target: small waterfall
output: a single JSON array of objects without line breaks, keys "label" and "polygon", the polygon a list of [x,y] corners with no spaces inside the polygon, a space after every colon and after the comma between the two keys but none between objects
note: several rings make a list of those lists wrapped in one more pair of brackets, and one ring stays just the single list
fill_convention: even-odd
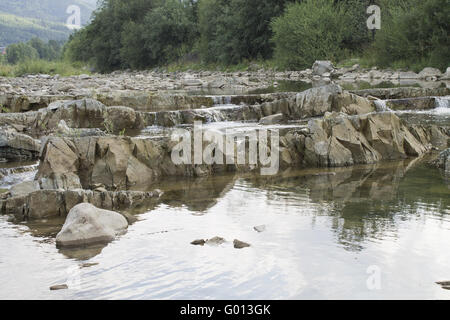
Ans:
[{"label": "small waterfall", "polygon": [[387,105],[387,104],[385,100],[375,100],[374,102],[376,107],[376,111],[379,112],[383,112],[392,111]]},{"label": "small waterfall", "polygon": [[211,98],[213,99],[213,103],[215,106],[218,105],[230,105],[231,103],[232,97],[230,96],[212,96]]},{"label": "small waterfall", "polygon": [[33,180],[37,172],[38,164],[27,166],[22,167],[6,168],[0,168],[0,188],[9,188],[14,185],[18,183],[29,181]]},{"label": "small waterfall", "polygon": [[434,97],[435,101],[435,108],[438,109],[446,109],[450,108],[450,96],[445,96],[441,97]]}]

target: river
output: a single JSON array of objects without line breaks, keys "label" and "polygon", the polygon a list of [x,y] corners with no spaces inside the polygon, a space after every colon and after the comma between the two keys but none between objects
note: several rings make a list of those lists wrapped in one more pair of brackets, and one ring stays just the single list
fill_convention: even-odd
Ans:
[{"label": "river", "polygon": [[[200,179],[168,180],[157,186],[165,192],[160,204],[139,216],[139,221],[130,226],[127,233],[105,247],[94,247],[87,250],[57,250],[54,237],[64,222],[60,219],[39,221],[15,225],[0,215],[0,299],[378,299],[450,299],[450,291],[443,290],[435,281],[450,280],[450,254],[448,248],[450,237],[450,184],[439,170],[428,167],[426,157],[421,159],[326,170],[290,170],[272,178],[249,175],[223,175]],[[196,239],[207,239],[215,236],[223,237],[228,241],[220,246],[194,246],[189,243]],[[251,247],[240,250],[232,248],[234,238],[250,243]],[[69,283],[69,290],[49,291],[51,285]],[[265,225],[265,232],[256,232],[253,227]]]}]

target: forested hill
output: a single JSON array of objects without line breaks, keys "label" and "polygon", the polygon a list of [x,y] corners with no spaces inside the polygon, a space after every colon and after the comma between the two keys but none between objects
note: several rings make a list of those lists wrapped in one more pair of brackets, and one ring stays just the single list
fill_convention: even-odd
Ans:
[{"label": "forested hill", "polygon": [[69,15],[66,11],[70,5],[76,5],[80,7],[82,24],[86,24],[90,19],[92,11],[95,9],[97,0],[0,0],[0,46],[6,46],[12,43],[26,41],[34,37],[38,37],[44,40],[65,40],[72,31],[65,27],[65,24]]}]

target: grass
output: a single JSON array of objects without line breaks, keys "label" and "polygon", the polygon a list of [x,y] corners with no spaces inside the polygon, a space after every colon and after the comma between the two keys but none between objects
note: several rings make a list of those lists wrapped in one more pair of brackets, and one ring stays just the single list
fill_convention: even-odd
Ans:
[{"label": "grass", "polygon": [[4,64],[0,64],[0,76],[5,77],[18,77],[29,74],[45,74],[54,75],[58,74],[62,76],[68,76],[84,74],[89,72],[79,65],[74,64],[64,61],[57,61],[35,60],[29,60],[27,61],[21,62],[15,65]]},{"label": "grass", "polygon": [[9,191],[8,189],[1,189],[0,187],[0,194],[1,194],[5,193]]}]

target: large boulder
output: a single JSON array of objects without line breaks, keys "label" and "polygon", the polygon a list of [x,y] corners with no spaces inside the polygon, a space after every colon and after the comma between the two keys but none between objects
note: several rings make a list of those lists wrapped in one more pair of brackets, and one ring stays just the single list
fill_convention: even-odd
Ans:
[{"label": "large boulder", "polygon": [[0,128],[0,158],[3,158],[9,161],[16,161],[33,160],[38,157],[41,144],[39,140],[34,139],[27,135],[18,132],[14,129],[9,127]]},{"label": "large boulder", "polygon": [[328,85],[310,89],[297,94],[294,101],[291,100],[289,104],[282,106],[283,110],[282,111],[285,116],[289,119],[300,119],[324,115],[328,111],[332,111],[332,103],[335,95],[342,93],[342,88],[335,84]]},{"label": "large boulder", "polygon": [[419,74],[419,76],[421,79],[435,81],[440,77],[442,76],[442,74],[440,70],[435,68],[427,67],[428,68],[424,68]]},{"label": "large boulder", "polygon": [[332,110],[338,112],[342,112],[351,115],[366,114],[375,111],[375,106],[373,102],[368,99],[345,91],[340,94],[333,95],[332,106]]},{"label": "large boulder", "polygon": [[331,61],[315,61],[312,68],[312,73],[313,75],[322,76],[331,76],[334,70],[334,67]]},{"label": "large boulder", "polygon": [[92,205],[87,203],[82,203],[71,209],[62,228],[62,230],[57,234],[56,241],[57,246],[62,247],[84,246],[99,243],[107,243],[113,240],[117,236],[124,233],[128,227],[128,222],[122,215],[116,212],[99,209]]}]

